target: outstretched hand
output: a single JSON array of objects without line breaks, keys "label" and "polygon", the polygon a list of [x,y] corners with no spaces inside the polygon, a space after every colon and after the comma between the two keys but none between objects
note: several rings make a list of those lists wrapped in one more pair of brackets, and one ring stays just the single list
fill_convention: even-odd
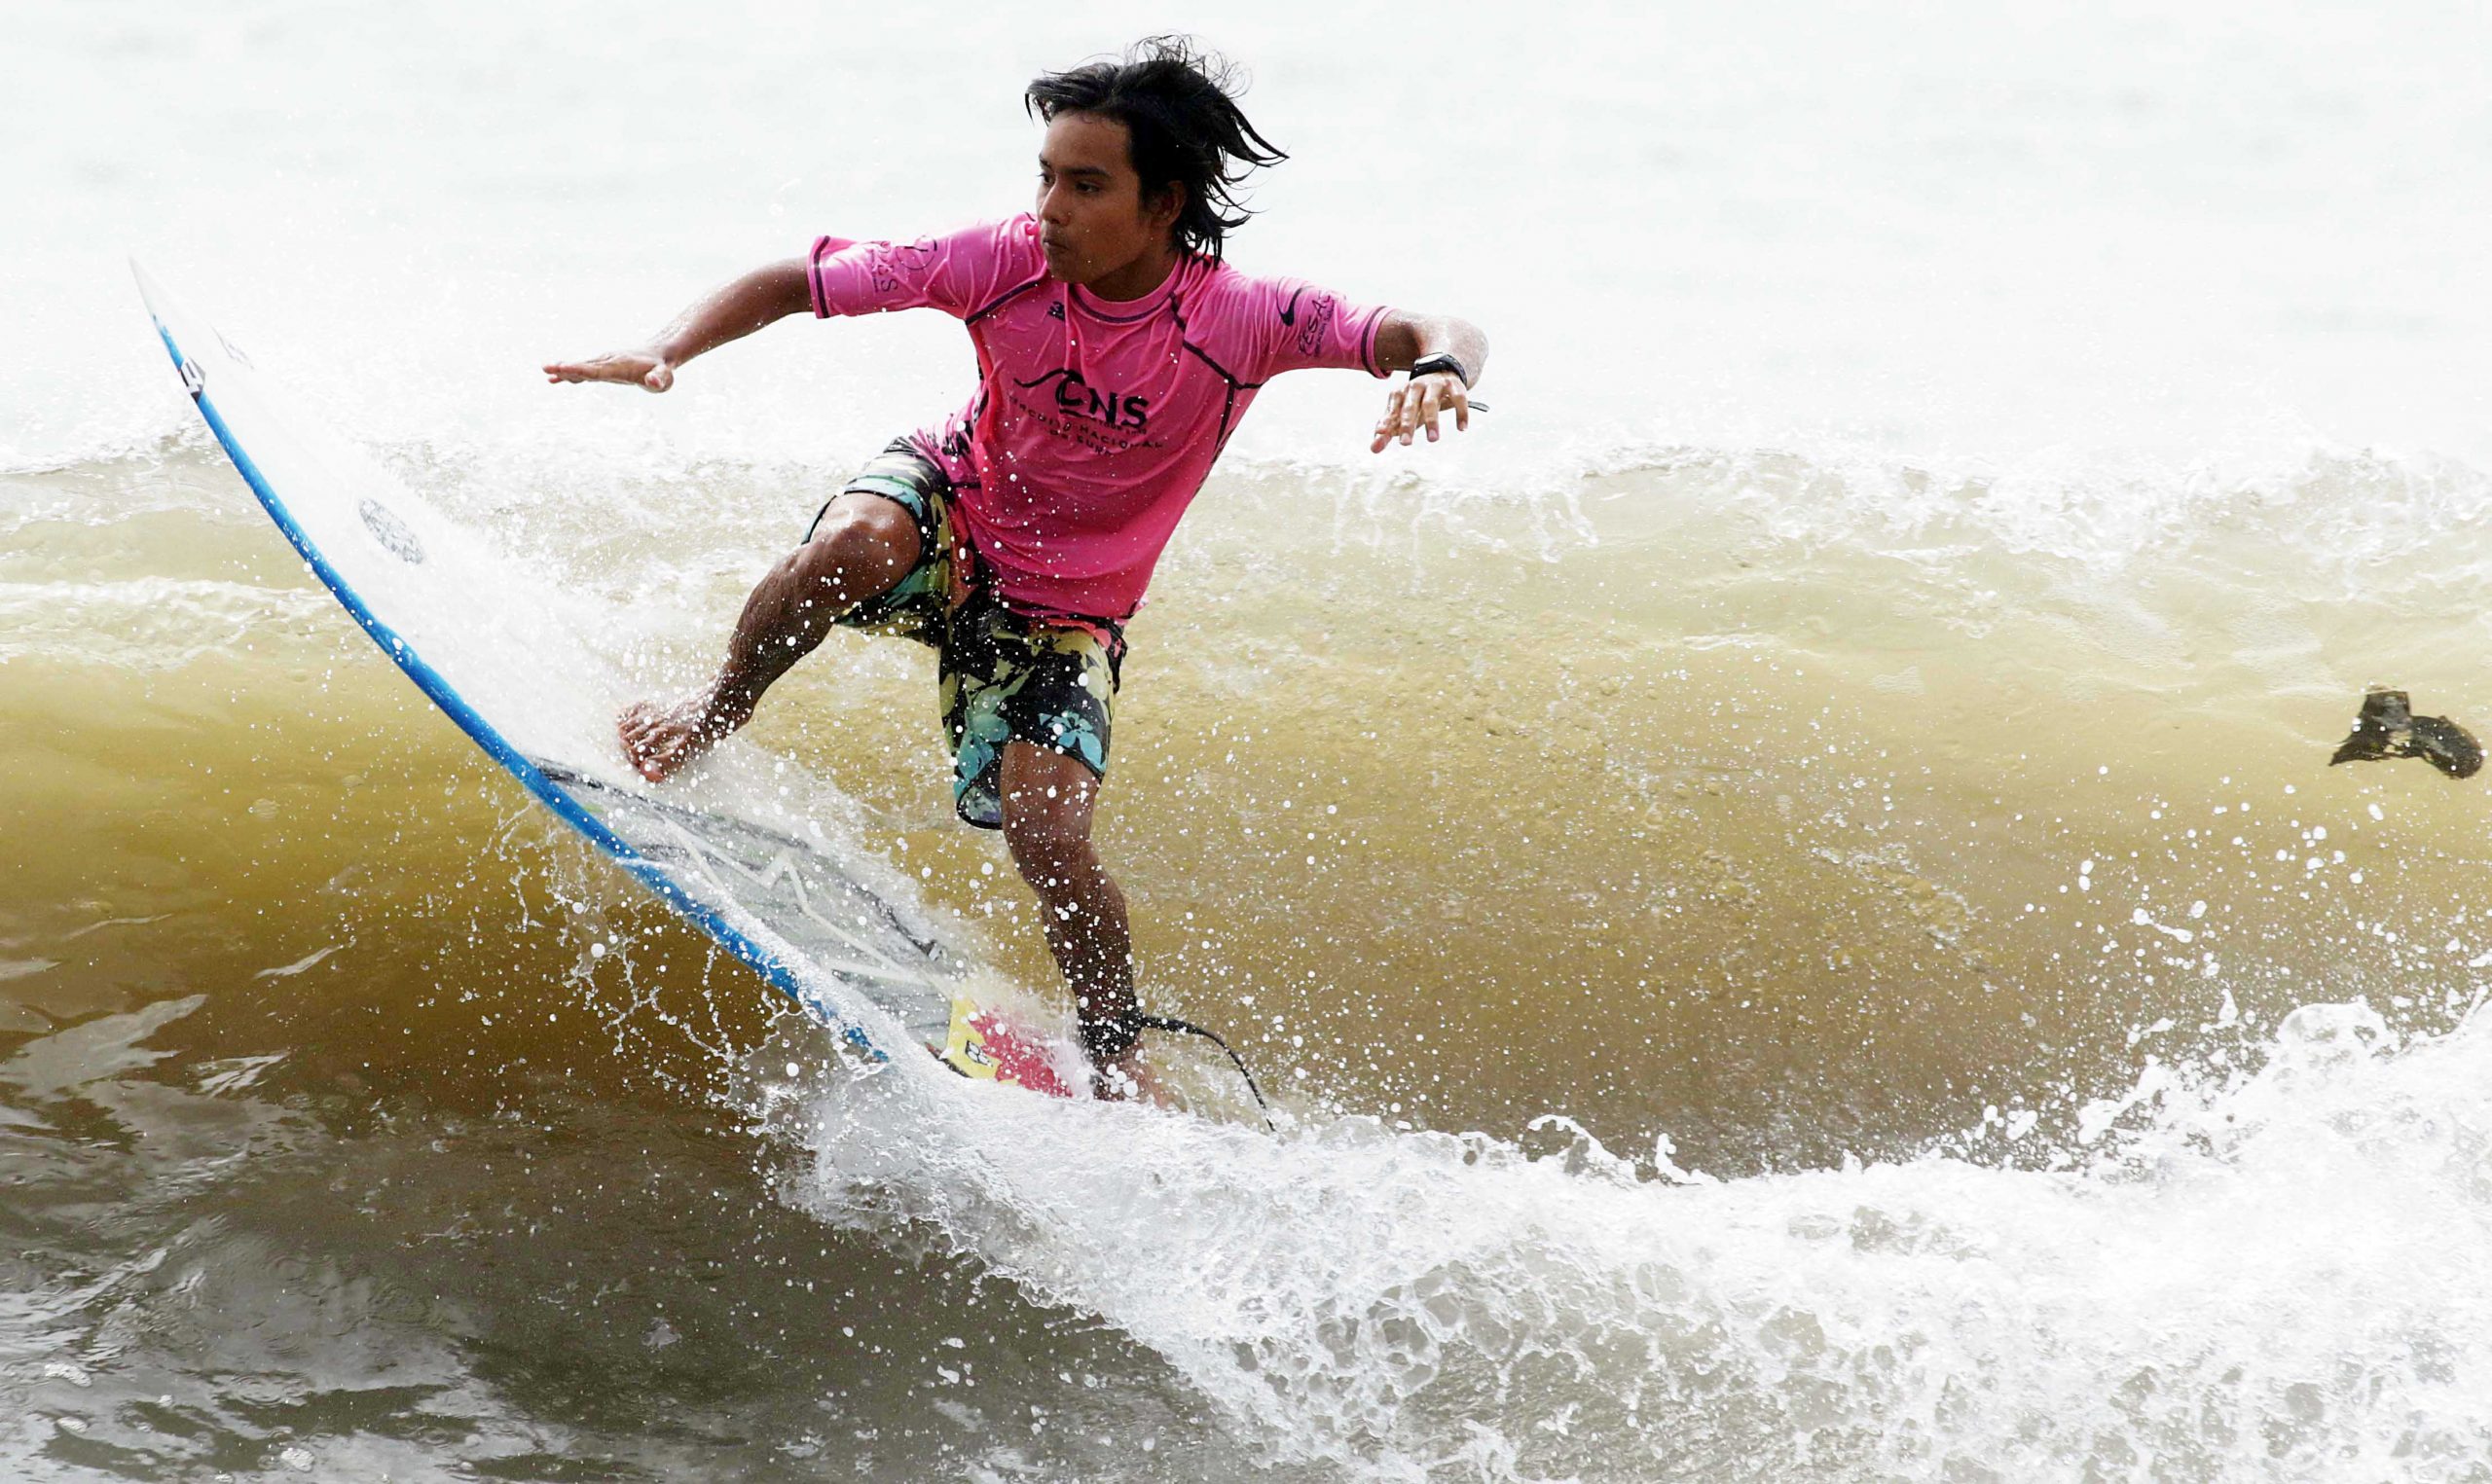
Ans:
[{"label": "outstretched hand", "polygon": [[638,384],[654,393],[667,391],[674,382],[674,369],[662,356],[648,349],[612,352],[583,361],[549,363],[542,368],[551,383],[597,381]]},{"label": "outstretched hand", "polygon": [[1468,391],[1460,378],[1450,372],[1436,372],[1413,378],[1391,390],[1385,414],[1375,427],[1371,452],[1380,452],[1393,441],[1409,446],[1417,430],[1424,426],[1429,442],[1440,440],[1440,415],[1451,411],[1456,431],[1467,431],[1471,410]]}]

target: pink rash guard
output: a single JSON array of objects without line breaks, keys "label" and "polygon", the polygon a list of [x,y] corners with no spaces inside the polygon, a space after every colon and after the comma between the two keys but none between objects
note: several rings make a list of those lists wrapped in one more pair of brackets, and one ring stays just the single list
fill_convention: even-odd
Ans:
[{"label": "pink rash guard", "polygon": [[934,307],[964,320],[975,346],[981,382],[966,408],[914,441],[952,480],[963,531],[1008,604],[1032,614],[1124,621],[1140,602],[1159,555],[1261,385],[1280,373],[1306,367],[1360,368],[1381,378],[1374,346],[1383,308],[1354,307],[1323,289],[1292,278],[1256,278],[1205,258],[1187,255],[1157,289],[1136,301],[1109,302],[1048,276],[1034,217],[1026,214],[906,244],[819,237],[809,257],[812,307],[819,317]]}]

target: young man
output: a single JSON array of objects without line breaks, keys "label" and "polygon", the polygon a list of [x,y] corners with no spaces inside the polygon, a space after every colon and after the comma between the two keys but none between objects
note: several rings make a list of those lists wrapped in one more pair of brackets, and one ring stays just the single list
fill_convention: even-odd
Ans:
[{"label": "young man", "polygon": [[942,424],[895,441],[819,512],[802,542],[751,594],[715,677],[678,701],[632,706],[618,720],[624,751],[646,778],[661,781],[747,721],[763,693],[835,624],[903,633],[935,647],[960,816],[1005,834],[1012,859],[1041,901],[1046,941],[1075,996],[1081,1038],[1104,1094],[1136,1085],[1137,1008],[1125,904],[1089,843],[1129,619],[1168,538],[1261,385],[1283,371],[1316,366],[1413,373],[1391,392],[1370,447],[1438,438],[1442,415],[1468,428],[1468,387],[1485,366],[1486,340],[1464,321],[1358,307],[1301,280],[1253,278],[1223,263],[1224,234],[1246,221],[1231,191],[1250,169],[1287,158],[1255,130],[1230,95],[1224,66],[1179,38],[1154,38],[1124,56],[1036,79],[1024,102],[1045,126],[1035,212],[907,244],[819,238],[808,255],[752,271],[693,307],[647,347],[544,368],[551,381],[626,381],[662,393],[690,358],[801,309],[825,316],[933,307],[962,319],[976,348],[980,384],[965,409]]}]

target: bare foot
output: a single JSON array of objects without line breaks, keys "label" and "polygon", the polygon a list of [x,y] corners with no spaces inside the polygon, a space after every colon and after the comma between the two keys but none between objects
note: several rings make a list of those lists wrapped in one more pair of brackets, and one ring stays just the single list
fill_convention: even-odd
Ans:
[{"label": "bare foot", "polygon": [[720,708],[712,690],[704,688],[666,706],[641,701],[624,709],[618,717],[618,731],[626,756],[643,777],[655,783],[666,779],[745,723],[751,712]]},{"label": "bare foot", "polygon": [[1138,1054],[1130,1053],[1093,1070],[1092,1087],[1094,1099],[1101,1101],[1130,1101],[1164,1109],[1173,1105],[1169,1095]]}]

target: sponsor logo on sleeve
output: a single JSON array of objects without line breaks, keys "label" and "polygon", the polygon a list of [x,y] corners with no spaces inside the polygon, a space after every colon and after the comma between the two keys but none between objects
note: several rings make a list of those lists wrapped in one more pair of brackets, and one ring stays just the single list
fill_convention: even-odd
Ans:
[{"label": "sponsor logo on sleeve", "polygon": [[900,291],[905,273],[923,273],[939,249],[932,236],[926,236],[906,244],[877,243],[867,257],[867,269],[873,289],[878,294],[889,295]]},{"label": "sponsor logo on sleeve", "polygon": [[[1315,355],[1322,346],[1325,335],[1338,315],[1337,300],[1329,293],[1301,286],[1278,313],[1284,327],[1294,327],[1296,347],[1301,355]],[[1301,301],[1304,307],[1303,323],[1301,319]]]}]

